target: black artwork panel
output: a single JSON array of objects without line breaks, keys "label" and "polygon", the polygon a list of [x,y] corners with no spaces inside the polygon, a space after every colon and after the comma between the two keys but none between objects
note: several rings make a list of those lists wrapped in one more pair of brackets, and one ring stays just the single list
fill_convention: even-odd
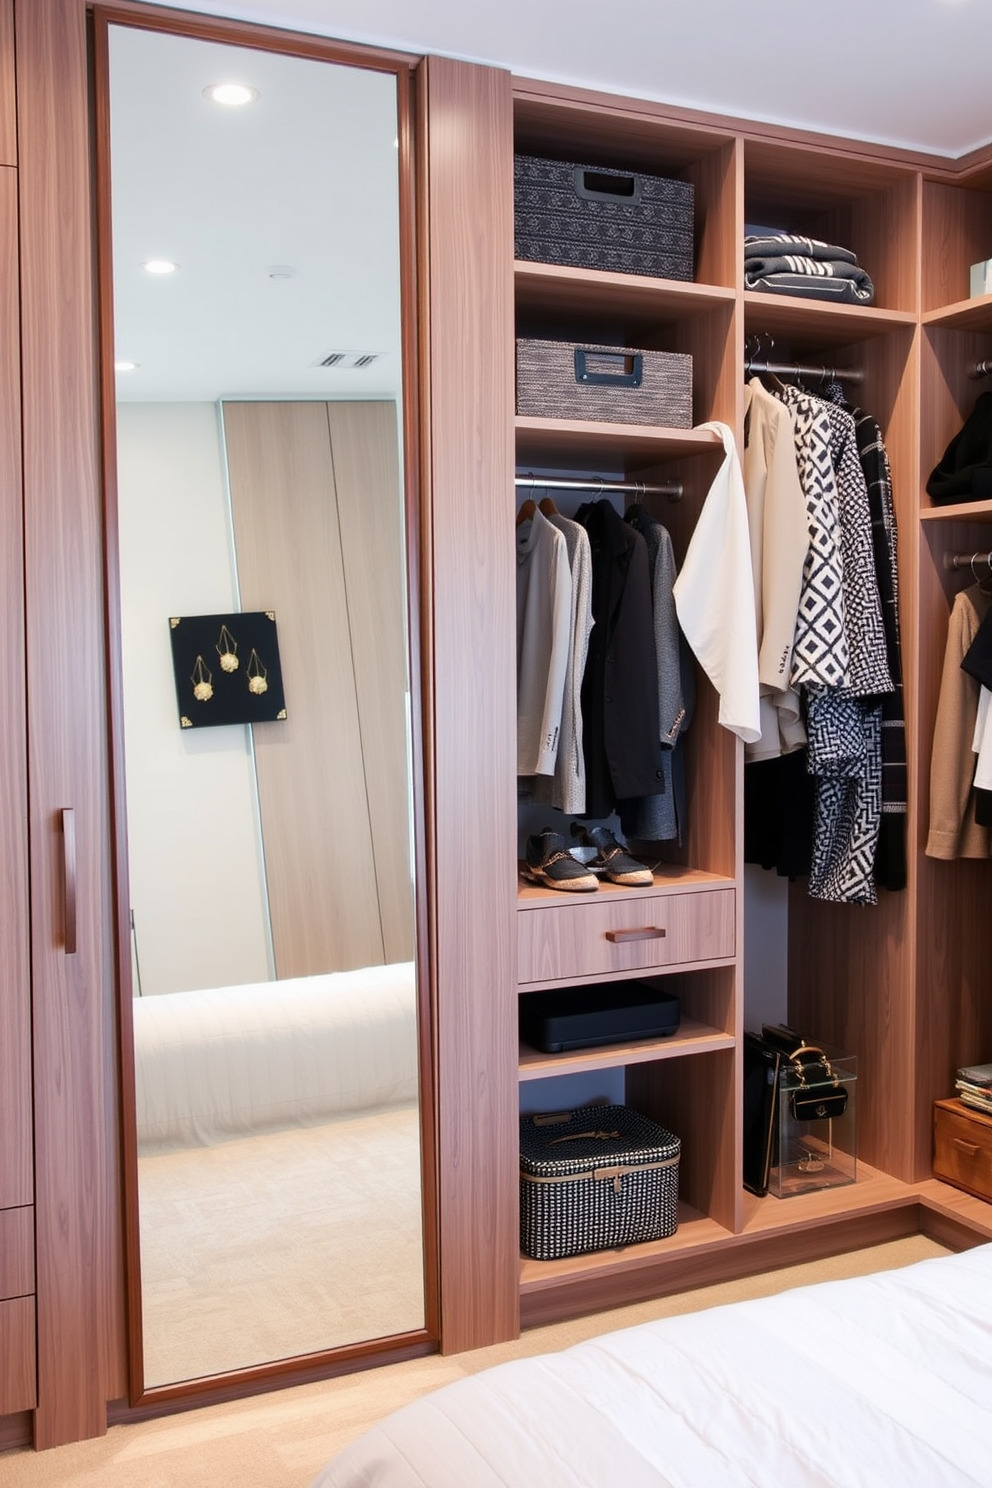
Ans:
[{"label": "black artwork panel", "polygon": [[188,728],[264,722],[286,719],[286,711],[275,618],[273,612],[245,612],[239,613],[170,618],[172,652],[181,727]]}]

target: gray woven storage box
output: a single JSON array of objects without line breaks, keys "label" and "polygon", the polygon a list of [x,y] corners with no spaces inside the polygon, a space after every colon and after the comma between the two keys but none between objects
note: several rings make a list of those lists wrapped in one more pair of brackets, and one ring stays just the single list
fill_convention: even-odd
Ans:
[{"label": "gray woven storage box", "polygon": [[694,191],[692,183],[643,174],[523,155],[514,156],[515,250],[517,259],[679,280],[693,280]]},{"label": "gray woven storage box", "polygon": [[685,428],[692,426],[692,356],[684,354],[521,338],[517,342],[517,414],[531,416]]},{"label": "gray woven storage box", "polygon": [[667,1130],[623,1105],[586,1107],[572,1112],[520,1117],[520,1240],[522,1252],[533,1259],[548,1260],[668,1237],[676,1231],[680,1140]]}]

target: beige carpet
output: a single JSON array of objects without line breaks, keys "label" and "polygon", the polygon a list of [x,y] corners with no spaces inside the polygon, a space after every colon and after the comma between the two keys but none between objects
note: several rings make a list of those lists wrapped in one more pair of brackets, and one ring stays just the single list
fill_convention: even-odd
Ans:
[{"label": "beige carpet", "polygon": [[25,1450],[0,1458],[0,1481],[4,1488],[203,1488],[304,1488],[332,1453],[390,1411],[439,1386],[504,1360],[560,1348],[618,1327],[784,1290],[789,1287],[892,1268],[946,1253],[941,1246],[920,1236],[823,1261],[773,1272],[531,1332],[516,1342],[449,1358],[434,1356],[351,1376],[144,1423],[113,1428],[105,1438],[36,1454]]},{"label": "beige carpet", "polygon": [[283,1131],[140,1158],[139,1175],[146,1383],[154,1386],[424,1327],[418,1118],[415,1105],[342,1117],[313,1128]]}]

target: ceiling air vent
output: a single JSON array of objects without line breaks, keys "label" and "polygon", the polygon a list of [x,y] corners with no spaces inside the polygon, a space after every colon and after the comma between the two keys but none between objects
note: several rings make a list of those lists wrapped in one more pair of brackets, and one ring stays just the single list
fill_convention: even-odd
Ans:
[{"label": "ceiling air vent", "polygon": [[348,369],[355,369],[368,367],[378,359],[380,354],[355,351],[330,351],[320,356],[309,365],[316,367]]}]

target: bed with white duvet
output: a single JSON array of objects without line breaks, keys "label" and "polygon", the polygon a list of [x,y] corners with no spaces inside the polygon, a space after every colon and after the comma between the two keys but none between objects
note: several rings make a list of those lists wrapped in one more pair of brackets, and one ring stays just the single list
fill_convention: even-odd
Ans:
[{"label": "bed with white duvet", "polygon": [[980,1488],[992,1488],[992,1244],[968,1252],[862,1278],[828,1283],[647,1324],[587,1341],[563,1352],[509,1363],[452,1384],[392,1414],[337,1455],[318,1476],[311,1488]]}]

